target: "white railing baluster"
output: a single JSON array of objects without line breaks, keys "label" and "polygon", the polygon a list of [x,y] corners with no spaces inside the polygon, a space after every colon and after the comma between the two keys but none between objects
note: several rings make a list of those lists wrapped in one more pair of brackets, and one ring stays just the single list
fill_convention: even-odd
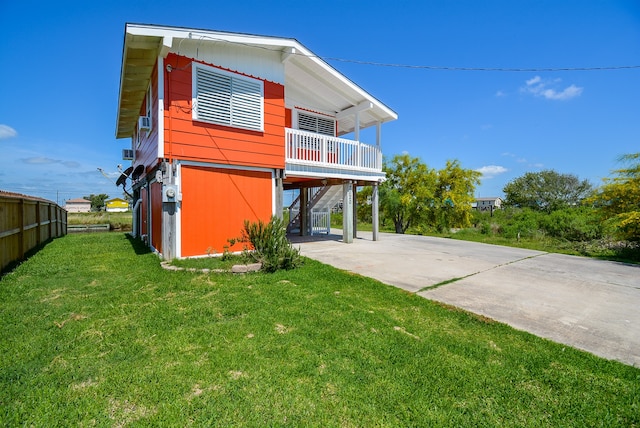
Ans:
[{"label": "white railing baluster", "polygon": [[316,166],[325,166],[334,168],[358,171],[380,172],[382,168],[382,154],[379,148],[356,141],[287,128],[285,132],[286,150],[285,148],[286,162]]}]

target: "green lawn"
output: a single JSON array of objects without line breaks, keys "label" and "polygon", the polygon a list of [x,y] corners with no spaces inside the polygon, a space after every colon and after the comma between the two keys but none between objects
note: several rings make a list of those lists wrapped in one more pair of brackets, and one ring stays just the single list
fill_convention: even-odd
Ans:
[{"label": "green lawn", "polygon": [[0,426],[320,426],[324,427],[419,426],[621,426],[640,426],[640,370],[559,345],[484,318],[439,305],[390,286],[308,260],[301,269],[271,274],[202,274],[164,271],[156,257],[121,233],[74,234],[56,240],[0,280]]}]

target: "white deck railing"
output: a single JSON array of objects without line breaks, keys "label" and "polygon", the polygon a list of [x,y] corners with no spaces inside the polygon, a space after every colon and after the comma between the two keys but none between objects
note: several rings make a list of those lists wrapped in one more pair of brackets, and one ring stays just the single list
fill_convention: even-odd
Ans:
[{"label": "white deck railing", "polygon": [[364,144],[358,141],[350,140],[294,129],[286,128],[285,132],[286,144],[286,162],[295,164],[328,167],[354,171],[382,172],[382,153],[377,147]]}]

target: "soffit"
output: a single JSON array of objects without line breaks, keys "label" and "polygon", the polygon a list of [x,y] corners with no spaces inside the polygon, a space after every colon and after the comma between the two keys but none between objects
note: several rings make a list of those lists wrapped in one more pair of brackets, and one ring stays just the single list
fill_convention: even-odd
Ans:
[{"label": "soffit", "polygon": [[121,68],[120,89],[116,130],[116,138],[131,137],[140,114],[140,110],[148,87],[153,69],[156,63],[162,38],[155,36],[145,36],[125,34],[125,41],[123,51],[123,59]]}]

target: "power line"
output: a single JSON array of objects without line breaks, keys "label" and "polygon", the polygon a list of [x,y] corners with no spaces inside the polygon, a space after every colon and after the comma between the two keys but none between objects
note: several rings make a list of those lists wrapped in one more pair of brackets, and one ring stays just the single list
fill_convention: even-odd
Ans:
[{"label": "power line", "polygon": [[[619,65],[605,66],[583,67],[470,67],[448,66],[420,65],[389,63],[359,60],[333,57],[325,57],[313,54],[307,54],[296,51],[291,55],[301,56],[309,58],[316,58],[326,62],[332,61],[374,66],[381,67],[398,68],[417,69],[441,71],[473,71],[496,72],[553,72],[576,71],[608,71],[632,69],[640,69],[640,65]],[[273,48],[248,43],[236,42],[232,42],[225,39],[208,35],[200,35],[192,40],[200,41],[206,39],[218,42],[240,44],[248,47],[264,49],[270,51],[274,51]]]},{"label": "power line", "polygon": [[452,71],[478,71],[501,72],[549,72],[572,71],[595,71],[612,70],[635,69],[640,69],[640,65],[612,66],[584,67],[536,67],[522,68],[500,67],[468,67],[446,66],[418,65],[387,63],[376,62],[356,60],[332,57],[320,57],[316,57],[328,61],[332,61],[352,63],[362,65],[369,65],[373,66],[418,69]]}]

